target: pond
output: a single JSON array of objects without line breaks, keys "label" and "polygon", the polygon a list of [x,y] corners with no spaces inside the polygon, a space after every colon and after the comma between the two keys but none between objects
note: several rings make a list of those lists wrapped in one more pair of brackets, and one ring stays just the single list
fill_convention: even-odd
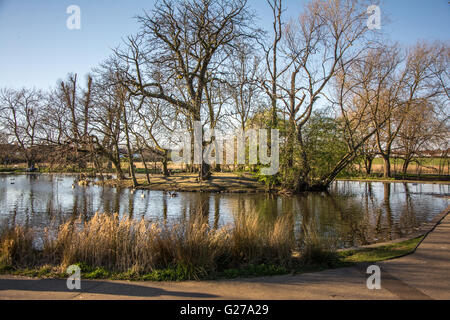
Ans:
[{"label": "pond", "polygon": [[64,222],[70,217],[79,216],[88,219],[97,212],[114,213],[139,219],[143,217],[150,220],[169,224],[187,222],[197,214],[202,214],[208,217],[211,227],[217,228],[232,223],[236,214],[249,214],[258,215],[269,222],[281,215],[292,215],[294,232],[298,234],[308,230],[327,240],[331,240],[336,247],[343,248],[388,241],[407,236],[413,233],[423,224],[430,221],[449,206],[450,185],[399,183],[357,182],[335,182],[328,192],[308,193],[292,196],[283,196],[271,194],[239,194],[179,193],[177,197],[173,197],[168,193],[160,191],[137,191],[133,193],[128,189],[118,189],[93,185],[85,187],[71,187],[76,177],[71,175],[52,175],[29,174],[25,175],[0,175],[0,226],[17,223],[31,225],[38,230]]}]

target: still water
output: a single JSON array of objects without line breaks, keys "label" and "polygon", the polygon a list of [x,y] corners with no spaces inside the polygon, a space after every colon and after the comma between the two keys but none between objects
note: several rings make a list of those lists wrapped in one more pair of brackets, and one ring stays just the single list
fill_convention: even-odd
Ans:
[{"label": "still water", "polygon": [[331,239],[338,248],[343,248],[391,240],[412,234],[424,223],[430,221],[450,204],[450,185],[355,182],[335,182],[328,192],[316,193],[306,193],[294,196],[283,196],[267,194],[233,194],[179,193],[177,197],[172,197],[167,193],[159,191],[137,191],[133,194],[127,189],[119,189],[99,186],[73,187],[75,176],[65,175],[31,175],[0,175],[0,225],[19,223],[33,226],[38,230],[61,223],[74,216],[81,216],[87,219],[97,212],[112,213],[138,218],[143,218],[168,224],[188,222],[195,214],[202,214],[208,217],[211,227],[218,228],[227,224],[233,224],[235,214],[253,214],[272,222],[280,215],[291,215],[294,225],[294,231],[300,232],[306,228],[324,238]]}]

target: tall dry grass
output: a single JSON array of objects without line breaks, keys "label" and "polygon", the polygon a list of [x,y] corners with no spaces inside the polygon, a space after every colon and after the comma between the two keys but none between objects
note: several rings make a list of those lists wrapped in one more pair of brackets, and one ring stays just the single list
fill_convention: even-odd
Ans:
[{"label": "tall dry grass", "polygon": [[0,266],[11,266],[24,267],[35,264],[38,258],[37,253],[33,246],[34,234],[32,229],[26,226],[15,226],[10,228],[4,226],[0,231]]},{"label": "tall dry grass", "polygon": [[77,220],[69,221],[61,225],[55,234],[45,233],[41,250],[35,250],[33,244],[35,240],[33,231],[18,227],[5,231],[0,236],[1,263],[14,266],[26,264],[31,268],[35,264],[48,264],[64,268],[77,262],[93,267],[100,267],[117,272],[132,272],[142,274],[165,268],[181,267],[194,277],[221,271],[228,268],[238,268],[245,265],[267,263],[286,266],[290,263],[295,246],[292,225],[289,218],[285,217],[278,218],[274,223],[265,223],[254,214],[237,216],[233,225],[228,225],[217,230],[210,227],[206,219],[199,215],[187,224],[177,224],[170,227],[149,221],[132,219],[127,217],[121,218],[117,215],[97,214],[88,221]]},{"label": "tall dry grass", "polygon": [[331,267],[337,264],[339,259],[337,256],[335,245],[336,241],[330,236],[329,238],[320,235],[317,226],[313,220],[310,224],[302,226],[301,236],[298,242],[302,265],[318,265]]}]

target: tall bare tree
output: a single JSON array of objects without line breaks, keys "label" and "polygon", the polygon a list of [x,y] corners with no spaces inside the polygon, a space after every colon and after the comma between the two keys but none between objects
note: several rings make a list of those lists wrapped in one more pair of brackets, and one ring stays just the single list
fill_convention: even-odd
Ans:
[{"label": "tall bare tree", "polygon": [[273,20],[273,41],[268,47],[263,43],[261,43],[264,53],[268,76],[260,80],[263,88],[269,97],[271,102],[271,123],[273,128],[277,128],[278,118],[278,79],[280,75],[279,66],[279,51],[283,35],[283,25],[282,16],[284,11],[283,0],[266,0],[271,9]]},{"label": "tall bare tree", "polygon": [[0,119],[7,134],[11,137],[13,142],[18,148],[26,160],[28,168],[34,168],[39,156],[39,152],[38,148],[41,141],[41,129],[40,122],[43,116],[43,93],[38,90],[34,90],[22,89],[18,90],[8,89],[2,89],[0,92]]},{"label": "tall bare tree", "polygon": [[[253,15],[248,9],[246,0],[196,0],[178,1],[157,1],[153,10],[138,17],[138,21],[141,25],[141,33],[135,38],[129,37],[127,51],[115,51],[126,65],[127,79],[125,83],[132,94],[154,99],[161,99],[171,104],[174,108],[181,109],[195,121],[202,121],[202,114],[207,114],[206,118],[211,118],[206,99],[207,90],[212,87],[214,82],[220,81],[216,76],[220,73],[212,71],[220,71],[233,45],[238,42],[242,42],[253,35],[252,23]],[[202,160],[200,179],[207,179],[210,175],[210,166]],[[182,88],[178,92],[174,92],[174,88]],[[204,147],[208,144],[204,141]]]},{"label": "tall bare tree", "polygon": [[[298,191],[326,187],[327,182],[317,177],[313,177],[303,137],[303,131],[318,104],[318,99],[326,97],[332,80],[339,70],[350,64],[366,50],[367,46],[368,30],[366,26],[367,17],[365,14],[367,6],[364,1],[320,1],[316,0],[308,3],[297,20],[290,21],[285,27],[283,41],[283,65],[280,69],[277,85],[279,92],[279,99],[283,105],[282,111],[287,117],[287,133],[282,172],[288,177],[284,180],[287,186]],[[294,155],[296,148],[299,152],[298,161]]]}]

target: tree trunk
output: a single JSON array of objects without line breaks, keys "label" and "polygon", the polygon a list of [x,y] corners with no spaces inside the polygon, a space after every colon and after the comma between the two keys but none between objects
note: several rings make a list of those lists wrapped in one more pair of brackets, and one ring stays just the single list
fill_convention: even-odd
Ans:
[{"label": "tree trunk", "polygon": [[147,182],[149,185],[151,182],[150,177],[147,164],[144,157],[142,150],[143,149],[139,149],[140,155],[141,155],[141,159],[142,159],[145,170],[145,171]]},{"label": "tree trunk", "polygon": [[163,171],[163,175],[166,177],[170,176],[170,174],[168,168],[168,152],[167,149],[164,153],[163,159],[162,161]]},{"label": "tree trunk", "polygon": [[200,167],[199,174],[199,180],[202,181],[206,181],[210,179],[211,175],[211,166],[204,161],[202,161],[202,163]]},{"label": "tree trunk", "polygon": [[388,155],[383,155],[384,165],[384,175],[383,173],[384,178],[391,178],[391,171],[390,156]]},{"label": "tree trunk", "polygon": [[406,175],[409,167],[409,165],[411,161],[410,159],[405,159],[403,164],[402,171],[403,175]]},{"label": "tree trunk", "polygon": [[121,166],[121,162],[120,153],[118,145],[116,145],[115,148],[115,153],[116,153],[115,157],[113,156],[111,156],[111,160],[115,168],[116,173],[119,180],[124,180],[125,178],[125,176],[122,170]]},{"label": "tree trunk", "polygon": [[290,119],[289,130],[288,136],[287,138],[286,157],[287,157],[286,164],[286,169],[288,170],[293,167],[294,162],[294,158],[295,130],[295,123],[293,119]]},{"label": "tree trunk", "polygon": [[365,157],[364,163],[366,171],[366,174],[369,175],[372,173],[372,169],[373,159],[372,157]]},{"label": "tree trunk", "polygon": [[27,159],[27,169],[34,169],[34,167],[35,163],[34,163],[33,159]]},{"label": "tree trunk", "polygon": [[133,188],[135,188],[139,185],[138,184],[135,173],[135,168],[134,161],[132,159],[133,155],[131,155],[129,163],[129,169],[131,178],[132,176]]},{"label": "tree trunk", "polygon": [[119,180],[124,180],[125,178],[125,177],[120,164],[120,160],[118,161],[114,160],[113,162],[112,160],[113,165],[114,165],[118,181]]},{"label": "tree trunk", "polygon": [[127,115],[125,106],[124,105],[122,106],[123,112],[123,117],[126,141],[127,152],[129,160],[129,166],[130,174],[132,178],[133,186],[135,189],[138,185],[137,179],[136,179],[134,163],[133,158],[133,153],[131,148],[131,144],[129,134],[129,128],[127,119]]}]

